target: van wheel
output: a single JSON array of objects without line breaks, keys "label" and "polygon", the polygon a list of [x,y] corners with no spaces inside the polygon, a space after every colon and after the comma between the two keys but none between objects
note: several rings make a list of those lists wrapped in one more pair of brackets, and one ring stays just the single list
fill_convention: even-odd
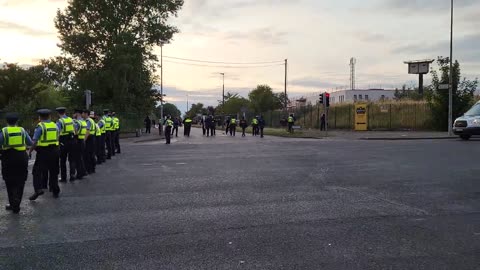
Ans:
[{"label": "van wheel", "polygon": [[470,139],[471,137],[471,135],[460,135],[460,137],[462,140],[466,140],[465,141]]}]

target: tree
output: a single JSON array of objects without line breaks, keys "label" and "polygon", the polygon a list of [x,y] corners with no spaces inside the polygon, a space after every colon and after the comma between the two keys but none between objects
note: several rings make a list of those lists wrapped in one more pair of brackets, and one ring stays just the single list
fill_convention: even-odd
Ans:
[{"label": "tree", "polygon": [[233,115],[241,112],[243,107],[244,108],[249,108],[250,106],[250,102],[249,100],[244,98],[237,95],[237,96],[229,98],[229,99],[225,101],[225,107],[224,105],[220,103],[217,108],[217,110],[229,115]]},{"label": "tree", "polygon": [[[449,90],[440,90],[439,87],[442,84],[449,84],[449,58],[438,57],[437,62],[439,69],[438,71],[431,69],[432,83],[427,99],[431,105],[433,118],[433,126],[439,130],[448,130],[448,117],[449,95]],[[478,78],[472,81],[465,78],[461,79],[461,71],[459,62],[457,60],[453,65],[453,119],[454,119],[462,115],[471,105],[474,97],[474,93],[478,85]]]},{"label": "tree", "polygon": [[186,112],[186,116],[190,118],[193,118],[197,116],[197,114],[206,115],[208,114],[208,109],[203,107],[205,106],[201,103],[195,103],[197,104],[192,104],[190,110]]},{"label": "tree", "polygon": [[[397,89],[395,89],[394,95],[394,99],[399,100],[421,100],[425,97],[419,93],[418,94],[418,89],[413,89],[409,88],[408,89],[406,85],[403,85],[401,90]],[[425,90],[428,91],[428,89]]]},{"label": "tree", "polygon": [[[177,107],[176,105],[169,103],[165,103],[163,106],[163,115],[166,116],[170,115],[172,117],[179,117],[181,116],[181,112],[180,111]],[[161,115],[160,112],[161,108],[159,104],[156,109],[156,114],[159,119]]]},{"label": "tree", "polygon": [[121,0],[71,0],[65,10],[56,12],[55,24],[60,36],[60,42],[59,46],[66,57],[76,80],[76,87],[71,90],[80,93],[87,89],[92,90],[98,103],[118,111],[131,111],[139,113],[149,113],[155,107],[155,91],[151,89],[155,81],[154,73],[157,59],[153,52],[154,47],[169,41],[178,30],[173,26],[168,24],[169,17],[176,16],[183,4],[183,0],[165,0],[161,1],[145,0],[141,1]]},{"label": "tree", "polygon": [[278,94],[274,94],[271,88],[267,85],[258,85],[255,89],[250,92],[249,95],[250,106],[252,110],[256,113],[263,113],[267,111],[272,110],[280,109],[283,107],[283,103],[282,99],[285,99],[284,95]]}]

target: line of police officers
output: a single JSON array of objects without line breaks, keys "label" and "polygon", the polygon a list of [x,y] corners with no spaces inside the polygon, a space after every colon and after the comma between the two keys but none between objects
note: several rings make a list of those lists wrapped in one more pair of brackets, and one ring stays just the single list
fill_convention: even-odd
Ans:
[{"label": "line of police officers", "polygon": [[[1,129],[0,136],[2,176],[5,181],[9,203],[5,209],[19,214],[21,201],[23,196],[25,183],[28,175],[28,161],[32,152],[36,150],[36,156],[32,171],[33,179],[34,193],[29,199],[33,201],[43,194],[48,187],[54,198],[58,198],[60,191],[59,182],[67,182],[67,161],[68,159],[70,181],[80,180],[87,175],[95,173],[96,165],[104,162],[116,153],[120,153],[119,135],[120,123],[114,112],[105,109],[103,118],[88,110],[75,110],[72,118],[66,115],[66,107],[60,107],[56,109],[58,113],[58,122],[51,121],[51,111],[47,109],[38,110],[39,120],[32,137],[21,127],[17,126],[19,115],[15,113],[6,113],[7,126]],[[60,180],[57,179],[60,172]]]}]

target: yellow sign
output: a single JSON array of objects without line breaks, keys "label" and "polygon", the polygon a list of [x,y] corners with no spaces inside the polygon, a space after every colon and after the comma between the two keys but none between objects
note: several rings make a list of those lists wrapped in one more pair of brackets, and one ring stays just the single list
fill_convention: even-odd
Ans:
[{"label": "yellow sign", "polygon": [[368,130],[368,126],[367,119],[368,119],[367,104],[355,104],[355,130],[358,131],[366,131]]}]

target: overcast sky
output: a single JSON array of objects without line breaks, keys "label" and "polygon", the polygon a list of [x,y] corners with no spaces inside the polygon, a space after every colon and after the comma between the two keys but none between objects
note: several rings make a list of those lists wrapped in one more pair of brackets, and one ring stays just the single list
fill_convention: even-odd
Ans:
[{"label": "overcast sky", "polygon": [[[404,83],[416,85],[417,78],[413,75],[408,75],[404,60],[435,58],[440,55],[447,56],[449,52],[449,0],[231,0],[185,0],[185,4],[178,18],[171,20],[181,31],[170,44],[164,46],[164,56],[224,62],[259,62],[282,61],[288,57],[288,90],[290,95],[297,96],[348,86],[349,82],[349,59],[354,56],[357,60],[357,88],[381,87],[386,88],[400,87]],[[0,0],[0,58],[2,62],[15,62],[21,64],[35,64],[40,59],[60,54],[56,45],[58,41],[53,21],[57,9],[66,7],[66,0]],[[187,93],[191,101],[214,105],[221,96],[222,79],[219,73],[225,72],[226,91],[237,92],[245,95],[258,84],[268,84],[276,91],[283,91],[284,65],[255,68],[208,67],[179,64],[179,60],[164,59],[164,88],[168,101],[176,104],[185,112]],[[463,75],[471,78],[480,77],[480,0],[455,0],[456,9],[454,58],[461,62]]]}]

